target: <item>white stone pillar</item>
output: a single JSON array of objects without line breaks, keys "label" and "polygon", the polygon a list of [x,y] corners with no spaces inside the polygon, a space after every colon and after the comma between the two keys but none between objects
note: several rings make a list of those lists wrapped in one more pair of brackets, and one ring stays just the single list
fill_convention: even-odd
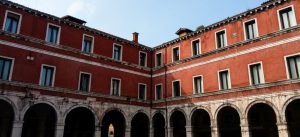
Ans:
[{"label": "white stone pillar", "polygon": [[247,118],[242,118],[241,121],[241,133],[242,137],[250,137],[249,127],[248,123]]},{"label": "white stone pillar", "polygon": [[125,132],[125,137],[130,137],[131,135],[131,127],[126,127]]},{"label": "white stone pillar", "polygon": [[150,137],[154,137],[154,128],[150,127],[149,135]]},{"label": "white stone pillar", "polygon": [[211,126],[211,133],[212,137],[218,137],[218,130],[217,126]]},{"label": "white stone pillar", "polygon": [[173,137],[173,127],[169,127],[167,128],[168,136],[169,137]]},{"label": "white stone pillar", "polygon": [[288,137],[288,131],[287,124],[285,123],[277,123],[279,137]]},{"label": "white stone pillar", "polygon": [[187,126],[185,127],[186,129],[186,137],[192,137],[192,126]]},{"label": "white stone pillar", "polygon": [[61,123],[57,123],[59,124],[56,124],[56,133],[55,137],[63,137],[64,133],[64,127],[65,125]]},{"label": "white stone pillar", "polygon": [[23,124],[23,121],[14,121],[13,124],[11,137],[21,137]]},{"label": "white stone pillar", "polygon": [[94,137],[101,137],[101,130],[100,126],[96,126],[95,129],[95,133]]}]

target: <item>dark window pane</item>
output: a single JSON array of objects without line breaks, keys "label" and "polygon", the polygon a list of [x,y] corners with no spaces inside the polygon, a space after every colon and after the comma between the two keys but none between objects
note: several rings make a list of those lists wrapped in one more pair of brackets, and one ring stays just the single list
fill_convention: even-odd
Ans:
[{"label": "dark window pane", "polygon": [[162,99],[162,86],[161,85],[157,85],[156,88],[156,99],[158,100]]},{"label": "dark window pane", "polygon": [[53,86],[53,83],[52,85],[53,81],[54,69],[53,67],[43,66],[42,73],[41,82],[41,86]]},{"label": "dark window pane", "polygon": [[291,27],[296,25],[296,21],[292,8],[289,8],[282,10],[279,12],[280,16],[281,28],[284,29]]},{"label": "dark window pane", "polygon": [[92,47],[92,43],[93,39],[90,37],[85,36],[84,38],[83,47],[83,52],[90,53],[91,53]]},{"label": "dark window pane", "polygon": [[146,95],[146,85],[141,85],[140,83],[139,88],[139,99],[145,100],[146,98],[145,99]]},{"label": "dark window pane", "polygon": [[55,26],[49,25],[47,35],[47,42],[54,43],[52,44],[57,44],[58,38],[59,28]]},{"label": "dark window pane", "polygon": [[256,24],[255,20],[251,20],[253,21],[250,21],[246,23],[245,24],[246,35],[246,39],[252,39],[256,37],[257,37],[257,31]]},{"label": "dark window pane", "polygon": [[251,78],[253,86],[254,85],[262,83],[261,82],[261,76],[262,78],[261,69],[261,65],[259,64],[254,64],[256,65],[251,65],[250,68]]},{"label": "dark window pane", "polygon": [[203,93],[202,92],[202,77],[198,76],[200,77],[195,77],[194,80],[194,88],[195,92],[194,90],[195,94]]},{"label": "dark window pane", "polygon": [[114,50],[113,59],[117,60],[121,60],[121,47],[122,46],[114,45]]},{"label": "dark window pane", "polygon": [[140,66],[146,66],[146,53],[140,52]]},{"label": "dark window pane", "polygon": [[289,73],[290,79],[296,79],[300,78],[299,76],[300,62],[300,56],[292,56],[294,57],[289,57],[287,58],[287,62]]},{"label": "dark window pane", "polygon": [[193,56],[201,54],[200,53],[200,45],[199,40],[194,41],[192,43],[192,47],[193,49],[192,50],[193,52]]},{"label": "dark window pane", "polygon": [[220,84],[221,90],[224,90],[229,89],[229,82],[228,84],[229,80],[228,82],[229,78],[228,75],[228,71],[224,71],[220,72],[219,76],[220,74]]},{"label": "dark window pane", "polygon": [[90,77],[90,75],[88,74],[81,73],[80,86],[80,91],[89,91]]},{"label": "dark window pane", "polygon": [[226,46],[226,43],[227,39],[226,41],[225,31],[221,31],[217,33],[216,34],[217,42],[217,46],[218,48],[222,48]]},{"label": "dark window pane", "polygon": [[12,33],[17,33],[19,23],[20,17],[21,16],[12,13],[8,13],[7,16],[5,24],[4,30]]},{"label": "dark window pane", "polygon": [[158,54],[156,54],[156,64],[157,66],[161,66],[162,64],[162,54],[160,53]]},{"label": "dark window pane", "polygon": [[178,48],[173,48],[173,61],[178,61],[179,59],[180,54],[179,56],[180,53],[179,52],[179,48],[177,47]]},{"label": "dark window pane", "polygon": [[173,81],[173,87],[174,97],[179,97],[180,95],[180,82],[179,81],[175,81],[174,83]]},{"label": "dark window pane", "polygon": [[120,95],[119,90],[120,92],[120,80],[114,79],[112,81],[113,86],[112,84],[112,95],[119,96]]},{"label": "dark window pane", "polygon": [[3,58],[0,57],[0,78],[3,80],[9,80],[11,70],[12,60]]}]

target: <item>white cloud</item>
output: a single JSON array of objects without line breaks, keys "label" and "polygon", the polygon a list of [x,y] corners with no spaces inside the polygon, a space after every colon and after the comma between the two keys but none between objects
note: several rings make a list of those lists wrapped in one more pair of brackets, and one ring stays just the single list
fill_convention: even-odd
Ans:
[{"label": "white cloud", "polygon": [[70,5],[67,10],[67,12],[69,15],[78,16],[82,15],[83,16],[89,16],[93,14],[94,14],[95,10],[95,5],[89,1],[87,0],[77,0],[70,4]]}]

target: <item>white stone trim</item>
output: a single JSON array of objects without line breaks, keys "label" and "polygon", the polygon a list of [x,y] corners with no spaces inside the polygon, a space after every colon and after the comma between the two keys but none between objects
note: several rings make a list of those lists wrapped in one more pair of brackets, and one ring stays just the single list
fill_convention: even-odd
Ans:
[{"label": "white stone trim", "polygon": [[255,29],[256,33],[256,34],[255,38],[261,36],[259,34],[259,30],[258,25],[257,18],[254,18],[243,22],[244,37],[244,40],[248,40],[247,37],[246,24],[246,23],[250,22],[254,20],[255,21],[256,31]]},{"label": "white stone trim", "polygon": [[[61,30],[61,26],[51,23],[48,23],[47,25],[46,34],[45,41],[49,43],[51,42],[47,41],[49,28],[50,24],[52,26],[58,27],[58,32],[57,39],[56,43],[53,44],[59,44],[60,44],[60,40]],[[52,44],[54,43],[50,43]]]},{"label": "white stone trim", "polygon": [[127,69],[123,69],[123,68],[116,67],[109,65],[103,64],[96,62],[92,61],[88,61],[84,59],[79,58],[66,55],[53,52],[41,49],[35,48],[20,44],[10,42],[2,40],[0,40],[0,44],[6,45],[7,46],[21,49],[38,53],[47,55],[56,57],[61,58],[68,60],[74,61],[91,65],[104,68],[109,69],[115,70],[128,73],[137,75],[150,78],[151,76],[151,75],[144,73],[139,72]]},{"label": "white stone trim", "polygon": [[[220,61],[232,58],[243,55],[256,52],[259,51],[274,47],[281,46],[279,45],[286,44],[292,42],[294,42],[300,40],[300,35],[297,36],[285,39],[271,43],[270,43],[263,45],[248,49],[237,52],[223,56],[218,57],[204,61],[197,63],[196,63],[182,67],[167,71],[166,73],[168,74],[177,72],[181,71],[195,67],[196,67],[204,65],[211,63]],[[153,77],[157,77],[165,75],[165,72],[161,72],[163,73],[158,73],[153,75]]]},{"label": "white stone trim", "polygon": [[20,34],[20,30],[22,21],[22,14],[8,10],[6,10],[5,15],[5,16],[2,29],[4,31],[5,30],[5,26],[7,18],[8,13],[11,13],[19,16],[19,22],[17,27],[17,31],[16,34]]},{"label": "white stone trim", "polygon": [[[280,11],[284,10],[288,8],[291,8],[293,13],[293,16],[296,22],[294,23],[298,24],[297,21],[297,19],[295,13],[294,5],[291,5],[287,6],[277,10],[278,21],[279,25],[279,30],[283,30],[281,22],[280,13]],[[292,25],[291,27],[293,27]]]}]

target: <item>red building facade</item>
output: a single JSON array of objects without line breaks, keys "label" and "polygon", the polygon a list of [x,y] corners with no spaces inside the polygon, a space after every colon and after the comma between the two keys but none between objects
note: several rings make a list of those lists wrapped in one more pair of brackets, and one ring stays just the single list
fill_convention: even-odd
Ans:
[{"label": "red building facade", "polygon": [[0,105],[4,113],[0,115],[0,137],[7,137],[106,137],[112,135],[116,137],[153,137],[192,137],[202,136],[207,137],[256,137],[260,136],[273,137],[298,137],[300,133],[300,98],[299,94],[300,62],[300,33],[299,29],[300,15],[300,0],[270,0],[258,7],[226,19],[206,27],[202,26],[193,31],[182,27],[176,32],[180,37],[153,48],[138,43],[138,33],[133,33],[133,41],[128,40],[85,26],[85,21],[69,16],[57,17],[8,1],[0,1],[0,20],[1,24],[0,47],[0,82],[1,88]]}]

